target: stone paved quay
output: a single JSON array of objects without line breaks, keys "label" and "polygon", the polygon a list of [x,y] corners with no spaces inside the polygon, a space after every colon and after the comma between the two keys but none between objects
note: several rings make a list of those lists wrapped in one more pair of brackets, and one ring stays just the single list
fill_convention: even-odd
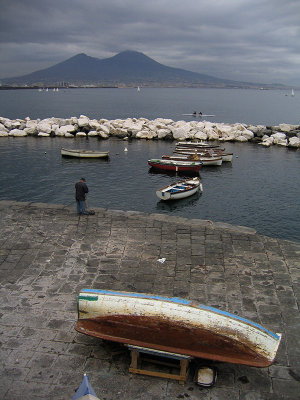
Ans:
[{"label": "stone paved quay", "polygon": [[[93,387],[101,400],[207,399],[234,400],[299,399],[300,389],[300,319],[299,312],[300,290],[300,244],[259,235],[252,229],[207,221],[193,220],[157,214],[96,209],[96,215],[77,217],[74,206],[0,201],[1,224],[0,228],[1,302],[0,308],[1,356],[0,398],[8,400],[57,399],[71,399],[80,383],[84,372],[88,374]],[[202,360],[204,365],[217,366],[218,376],[216,384],[210,389],[202,389],[193,382],[193,361],[188,382],[182,385],[175,381],[129,373],[130,355],[126,347],[79,334],[73,329],[77,319],[76,298],[81,288],[99,288],[142,292],[186,298],[235,313],[260,323],[271,330],[284,334],[274,365],[268,368],[257,368]],[[161,258],[167,258],[163,264],[157,261]]]}]

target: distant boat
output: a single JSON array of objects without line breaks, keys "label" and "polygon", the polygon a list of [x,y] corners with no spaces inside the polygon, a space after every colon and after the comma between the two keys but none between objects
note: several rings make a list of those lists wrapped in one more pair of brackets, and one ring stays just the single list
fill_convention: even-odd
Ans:
[{"label": "distant boat", "polygon": [[140,91],[140,87],[138,85],[137,90],[139,93]]},{"label": "distant boat", "polygon": [[294,91],[292,88],[291,96],[294,97],[295,96]]},{"label": "distant boat", "polygon": [[85,158],[108,158],[109,156],[109,151],[106,151],[102,152],[90,150],[74,149],[66,149],[62,148],[61,151],[61,155],[64,156],[68,157]]}]

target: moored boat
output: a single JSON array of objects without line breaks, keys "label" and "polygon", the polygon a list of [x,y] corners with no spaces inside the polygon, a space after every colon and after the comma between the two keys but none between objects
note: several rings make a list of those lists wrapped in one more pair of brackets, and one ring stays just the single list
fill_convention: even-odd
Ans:
[{"label": "moored boat", "polygon": [[194,141],[180,141],[175,143],[175,146],[195,147],[208,148],[216,148],[221,147],[217,144],[213,144],[206,142],[198,141],[192,142]]},{"label": "moored boat", "polygon": [[87,158],[108,158],[109,156],[109,151],[101,151],[103,152],[90,150],[76,149],[68,149],[62,148],[61,151],[61,155],[64,156],[68,157]]},{"label": "moored boat", "polygon": [[176,160],[156,159],[150,159],[149,161],[148,159],[148,164],[152,167],[157,169],[164,170],[180,172],[199,172],[201,167],[202,167],[202,162],[200,161],[180,161]]},{"label": "moored boat", "polygon": [[229,153],[225,152],[221,149],[202,149],[192,148],[176,147],[174,152],[180,154],[188,156],[197,155],[201,158],[202,157],[221,157],[223,162],[231,162],[233,157],[233,153]]},{"label": "moored boat", "polygon": [[[211,156],[207,157],[196,154],[197,158],[193,158],[194,161],[198,161],[202,162],[203,166],[221,166],[222,164],[222,156],[212,157]],[[185,155],[178,155],[171,156],[163,155],[162,158],[164,160],[172,160],[177,162],[184,161],[184,160],[188,161],[192,160],[187,156],[191,156],[191,154],[187,154]],[[189,158],[182,158],[184,157],[188,157]],[[181,153],[179,154],[184,154],[182,153]]]},{"label": "moored boat", "polygon": [[99,338],[161,351],[233,363],[249,365],[259,367],[267,367],[273,363],[281,338],[281,334],[276,334],[256,323],[234,314],[216,308],[198,304],[193,301],[148,294],[123,292],[108,290],[82,289],[78,296],[77,302],[78,308],[78,318],[75,328],[78,332]]},{"label": "moored boat", "polygon": [[202,184],[200,178],[196,177],[195,178],[183,180],[178,182],[173,183],[169,185],[157,190],[156,193],[157,197],[163,200],[176,200],[188,197],[200,191],[203,192]]}]

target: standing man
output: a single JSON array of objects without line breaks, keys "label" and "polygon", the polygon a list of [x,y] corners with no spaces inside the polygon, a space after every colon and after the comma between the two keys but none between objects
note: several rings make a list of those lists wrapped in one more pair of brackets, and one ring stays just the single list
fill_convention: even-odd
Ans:
[{"label": "standing man", "polygon": [[77,212],[79,215],[82,214],[86,215],[89,214],[86,210],[85,207],[85,203],[86,195],[88,192],[88,188],[85,182],[85,178],[81,178],[80,181],[75,184],[75,188],[76,192],[75,196],[77,205]]}]

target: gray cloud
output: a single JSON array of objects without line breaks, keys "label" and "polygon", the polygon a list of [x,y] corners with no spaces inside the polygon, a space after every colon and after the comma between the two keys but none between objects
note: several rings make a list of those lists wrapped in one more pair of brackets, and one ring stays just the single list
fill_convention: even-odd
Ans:
[{"label": "gray cloud", "polygon": [[140,51],[166,65],[182,68],[223,78],[265,83],[280,82],[300,85],[299,69],[300,65],[300,0],[217,0],[153,0],[149,2],[138,0],[26,0],[0,0],[1,11],[0,16],[0,77],[18,76],[50,66],[82,52],[94,57],[105,58],[127,49]]}]

